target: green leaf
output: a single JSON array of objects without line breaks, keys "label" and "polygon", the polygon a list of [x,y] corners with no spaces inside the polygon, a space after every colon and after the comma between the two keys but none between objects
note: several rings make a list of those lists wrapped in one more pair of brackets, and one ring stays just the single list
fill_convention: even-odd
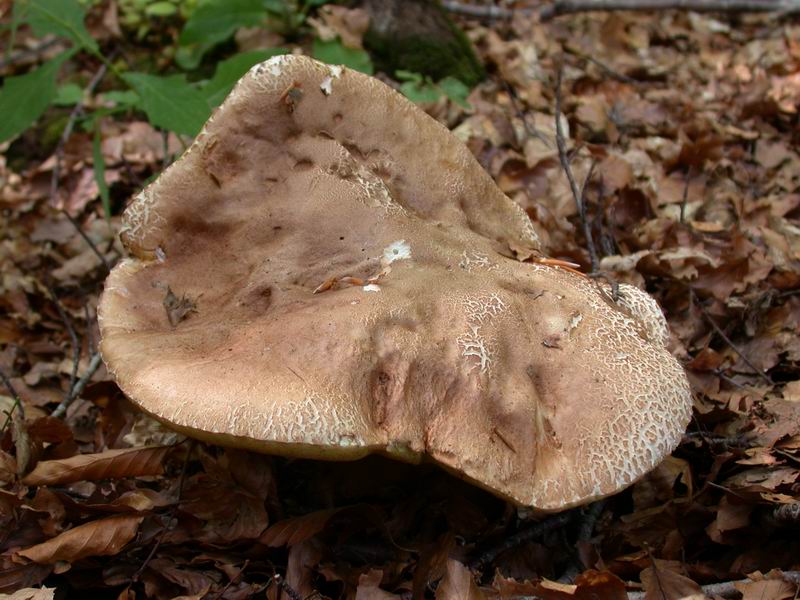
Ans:
[{"label": "green leaf", "polygon": [[173,16],[177,11],[177,7],[173,4],[167,1],[160,1],[149,5],[146,7],[145,12],[148,16],[163,17]]},{"label": "green leaf", "polygon": [[140,97],[136,92],[129,90],[122,91],[118,90],[113,90],[103,93],[101,96],[104,101],[112,102],[118,106],[130,107],[139,105],[140,101]]},{"label": "green leaf", "polygon": [[215,45],[227,39],[240,27],[259,25],[266,15],[266,11],[262,0],[207,0],[196,8],[182,30],[179,40],[179,44],[184,47],[194,46],[194,52],[185,53],[181,65],[185,68],[193,68],[199,64],[203,54]]},{"label": "green leaf", "polygon": [[281,48],[272,48],[241,53],[219,63],[213,77],[202,88],[202,93],[211,107],[215,107],[221,104],[236,82],[254,65],[279,54],[286,54],[288,50]]},{"label": "green leaf", "polygon": [[51,60],[34,70],[24,75],[6,78],[4,85],[0,91],[0,143],[13,138],[33,124],[44,112],[56,96],[56,78],[59,68],[64,61],[71,56],[73,52],[68,52]]},{"label": "green leaf", "polygon": [[457,78],[449,76],[440,80],[437,85],[444,93],[450,99],[457,104],[467,109],[471,108],[470,104],[466,101],[470,91],[469,87]]},{"label": "green leaf", "polygon": [[80,102],[83,97],[83,91],[81,87],[74,83],[68,83],[58,87],[56,96],[52,103],[59,106],[71,106]]},{"label": "green leaf", "polygon": [[101,119],[98,118],[94,120],[94,131],[92,151],[93,153],[93,166],[94,178],[98,186],[100,194],[105,217],[108,220],[111,216],[111,209],[109,189],[105,179],[106,163],[102,153],[101,140],[101,128],[100,123]]},{"label": "green leaf", "polygon": [[325,41],[318,39],[314,39],[312,53],[315,58],[325,63],[337,65],[343,65],[355,70],[371,75],[374,71],[370,56],[363,50],[347,48],[338,40]]},{"label": "green leaf", "polygon": [[94,53],[98,53],[98,45],[89,33],[84,24],[85,12],[82,6],[75,0],[19,0],[15,8],[15,13],[18,6],[23,20],[30,24],[35,35],[40,36],[51,34],[71,39],[76,45]]},{"label": "green leaf", "polygon": [[429,81],[407,81],[400,86],[400,90],[407,98],[416,103],[432,103],[437,101],[444,93]]},{"label": "green leaf", "polygon": [[132,72],[122,74],[123,79],[136,91],[140,98],[139,104],[147,115],[150,122],[155,126],[181,134],[193,136],[197,134],[210,115],[210,108],[200,91],[186,81],[186,76],[182,74],[162,77]]}]

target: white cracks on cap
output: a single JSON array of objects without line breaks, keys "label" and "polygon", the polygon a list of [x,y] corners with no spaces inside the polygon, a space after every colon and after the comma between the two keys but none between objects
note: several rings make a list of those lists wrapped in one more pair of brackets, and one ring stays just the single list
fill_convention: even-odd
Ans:
[{"label": "white cracks on cap", "polygon": [[381,288],[378,285],[374,284],[368,284],[363,286],[363,291],[368,292],[379,292]]},{"label": "white cracks on cap", "polygon": [[281,75],[283,66],[291,55],[283,54],[281,55],[274,56],[263,62],[254,65],[250,70],[253,75],[261,77],[266,73],[273,77],[277,77]]},{"label": "white cracks on cap", "polygon": [[320,88],[325,95],[327,96],[331,95],[332,91],[332,84],[334,79],[338,79],[342,72],[342,66],[331,65],[329,68],[330,75],[325,77],[320,85]]},{"label": "white cracks on cap", "polygon": [[473,268],[479,268],[487,270],[493,270],[498,266],[489,259],[488,255],[472,251],[465,251],[461,254],[461,259],[459,263],[459,267],[467,272],[471,272]]},{"label": "white cracks on cap", "polygon": [[399,240],[392,243],[384,249],[381,261],[383,266],[387,266],[395,261],[409,259],[411,258],[411,249],[409,244],[407,244],[405,240]]},{"label": "white cracks on cap", "polygon": [[483,328],[488,327],[493,319],[501,315],[508,307],[507,303],[495,292],[487,296],[465,298],[462,302],[467,318],[468,332],[458,337],[456,341],[462,350],[462,356],[468,360],[478,358],[477,363],[473,363],[470,367],[470,371],[477,366],[482,374],[488,371],[493,361],[491,344],[486,338]]}]

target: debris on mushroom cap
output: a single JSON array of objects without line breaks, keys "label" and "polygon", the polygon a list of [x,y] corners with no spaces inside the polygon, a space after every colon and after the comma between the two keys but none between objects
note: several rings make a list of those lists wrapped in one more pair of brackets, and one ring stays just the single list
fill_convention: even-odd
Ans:
[{"label": "debris on mushroom cap", "polygon": [[[685,373],[664,347],[666,327],[655,301],[634,288],[621,286],[619,303],[599,283],[563,268],[520,262],[540,252],[535,232],[523,210],[501,193],[464,146],[443,127],[387,86],[365,75],[298,56],[280,56],[254,67],[240,82],[185,155],[135,198],[126,212],[122,238],[130,254],[109,276],[100,307],[103,357],[123,390],[148,413],[188,434],[214,442],[285,455],[341,460],[378,452],[406,461],[430,460],[515,503],[553,512],[610,494],[640,478],[677,445],[689,417],[691,400]],[[191,303],[192,311],[171,322],[165,308],[164,289]]]}]

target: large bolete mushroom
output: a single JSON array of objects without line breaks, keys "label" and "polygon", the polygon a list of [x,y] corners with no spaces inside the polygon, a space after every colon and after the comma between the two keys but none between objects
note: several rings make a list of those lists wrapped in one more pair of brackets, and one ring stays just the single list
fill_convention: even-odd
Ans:
[{"label": "large bolete mushroom", "polygon": [[405,461],[433,460],[448,470],[518,504],[553,512],[619,491],[655,466],[679,441],[690,414],[690,393],[684,372],[665,348],[666,324],[653,299],[632,287],[623,285],[618,302],[593,279],[542,261],[537,236],[523,210],[501,193],[465,147],[441,125],[377,79],[299,56],[279,56],[254,67],[237,85],[189,150],[127,207],[121,236],[130,254],[110,274],[100,306],[103,358],[124,392],[150,414],[184,433],[207,441],[287,456],[342,460],[378,453]]}]

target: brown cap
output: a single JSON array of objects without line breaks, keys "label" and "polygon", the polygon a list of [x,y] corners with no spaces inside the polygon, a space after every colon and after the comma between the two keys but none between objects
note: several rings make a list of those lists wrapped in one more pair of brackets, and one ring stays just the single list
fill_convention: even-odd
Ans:
[{"label": "brown cap", "polygon": [[242,79],[187,153],[135,199],[126,212],[123,239],[131,255],[109,275],[100,308],[103,356],[122,389],[147,412],[187,434],[214,442],[284,455],[349,460],[376,452],[407,461],[430,459],[502,497],[544,510],[558,510],[613,493],[637,480],[676,446],[690,415],[691,398],[684,372],[664,347],[665,322],[652,298],[624,285],[620,304],[590,279],[564,269],[518,261],[539,253],[538,241],[526,214],[498,190],[465,147],[445,128],[381,82],[345,68],[324,65],[302,56],[279,56],[255,67]]}]

